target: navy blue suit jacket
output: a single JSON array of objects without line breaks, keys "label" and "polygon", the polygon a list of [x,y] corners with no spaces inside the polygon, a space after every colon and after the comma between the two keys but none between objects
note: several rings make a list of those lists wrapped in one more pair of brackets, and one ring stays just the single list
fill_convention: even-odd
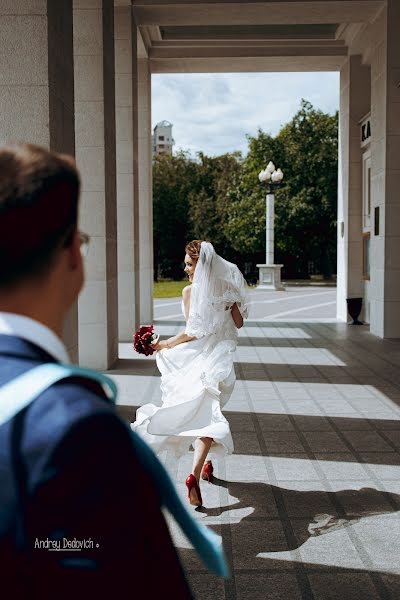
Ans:
[{"label": "navy blue suit jacket", "polygon": [[[92,597],[137,598],[150,599],[163,597],[168,589],[173,592],[174,600],[191,597],[159,506],[155,484],[143,470],[136,458],[127,427],[119,417],[98,384],[71,377],[50,387],[23,411],[0,427],[0,563],[2,591],[10,587],[10,598],[69,598],[89,592]],[[0,335],[0,386],[31,368],[54,359],[34,344],[16,337]],[[77,543],[87,546],[79,550],[68,547]]]}]

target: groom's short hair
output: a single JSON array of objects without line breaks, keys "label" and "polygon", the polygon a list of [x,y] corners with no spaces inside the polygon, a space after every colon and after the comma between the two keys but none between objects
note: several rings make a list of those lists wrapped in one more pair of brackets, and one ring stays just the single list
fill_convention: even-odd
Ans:
[{"label": "groom's short hair", "polygon": [[52,152],[42,147],[29,144],[16,144],[0,148],[0,290],[9,289],[22,283],[26,280],[46,275],[50,270],[60,249],[71,244],[77,226],[80,179],[73,157]]}]

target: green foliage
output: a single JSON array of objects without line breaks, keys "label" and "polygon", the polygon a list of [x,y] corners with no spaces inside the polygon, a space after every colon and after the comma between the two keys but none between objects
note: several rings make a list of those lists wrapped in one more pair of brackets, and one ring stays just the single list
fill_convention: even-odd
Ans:
[{"label": "green foliage", "polygon": [[199,153],[196,160],[191,159],[189,155],[181,152],[175,156],[164,155],[155,158],[153,165],[153,202],[154,224],[154,265],[156,274],[178,280],[182,277],[185,244],[192,239],[200,239],[211,240],[218,252],[234,261],[236,254],[232,249],[226,237],[224,223],[229,206],[228,192],[231,185],[240,174],[241,154],[237,153],[211,158]]},{"label": "green foliage", "polygon": [[282,129],[277,137],[284,151],[283,162],[285,170],[286,184],[277,209],[280,217],[286,217],[277,221],[276,236],[280,239],[288,238],[291,245],[278,246],[277,260],[284,258],[288,267],[293,264],[292,270],[308,275],[308,261],[312,262],[315,269],[326,277],[331,276],[336,264],[337,174],[337,156],[338,114],[331,116],[313,108],[309,102],[303,100],[300,109],[289,124]]},{"label": "green foliage", "polygon": [[193,189],[196,167],[187,154],[181,152],[175,156],[161,156],[155,158],[153,166],[153,207],[154,223],[153,227],[154,237],[154,263],[156,276],[160,270],[164,276],[178,280],[182,278],[183,272],[184,247],[190,235],[189,206],[189,196]]},{"label": "green foliage", "polygon": [[211,158],[199,152],[198,157],[196,176],[196,185],[189,197],[191,230],[195,239],[204,239],[212,242],[218,252],[228,259],[233,257],[232,247],[226,235],[226,222],[228,217],[230,206],[229,191],[231,187],[240,176],[241,164],[241,153],[229,154]]},{"label": "green foliage", "polygon": [[284,264],[284,277],[309,277],[311,264],[314,271],[331,276],[336,260],[337,162],[338,115],[328,115],[314,108],[309,102],[302,100],[300,109],[290,122],[274,138],[260,129],[254,137],[248,136],[248,153],[244,160],[238,152],[210,158],[200,152],[194,161],[185,152],[172,157],[164,156],[155,159],[153,173],[155,264],[155,272],[176,279],[181,279],[184,245],[191,239],[204,239],[212,241],[217,251],[229,260],[236,262],[243,270],[256,272],[255,264],[265,260],[265,186],[258,181],[258,174],[271,160],[284,171],[284,185],[275,194],[275,262]]},{"label": "green foliage", "polygon": [[264,263],[265,241],[265,186],[258,182],[258,173],[271,160],[284,171],[284,185],[275,194],[275,262],[284,264],[284,276],[289,277],[308,277],[310,262],[316,272],[322,272],[327,278],[332,274],[336,260],[337,164],[337,147],[338,115],[331,116],[313,108],[309,102],[303,100],[299,111],[274,139],[260,129],[256,137],[249,137],[249,152],[243,163],[242,174],[236,187],[230,191],[231,205],[231,214],[227,227],[227,234],[234,247],[256,255]]},{"label": "green foliage", "polygon": [[182,289],[189,284],[187,279],[186,279],[181,281],[161,280],[154,283],[153,298],[174,298],[182,296]]}]

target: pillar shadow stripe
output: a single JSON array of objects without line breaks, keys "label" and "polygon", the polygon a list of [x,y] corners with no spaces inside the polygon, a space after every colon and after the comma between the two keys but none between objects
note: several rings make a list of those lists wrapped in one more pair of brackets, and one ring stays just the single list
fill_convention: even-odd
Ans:
[{"label": "pillar shadow stripe", "polygon": [[[303,433],[299,428],[285,400],[280,393],[278,388],[275,386],[291,422],[305,449],[308,458],[316,461],[313,466],[323,482],[331,493],[328,497],[329,502],[337,511],[339,516],[346,517],[346,513],[341,503],[334,492],[329,480],[326,476],[315,457]],[[360,558],[363,564],[369,571],[369,575],[374,586],[381,599],[384,600],[388,599],[387,590],[380,576],[371,572],[373,569],[372,563],[368,555],[362,546],[354,531],[348,531],[352,528],[346,528],[345,532],[349,538]],[[334,429],[353,455],[357,458],[356,454],[340,430],[332,423],[332,419],[327,417],[330,424],[334,425]],[[327,416],[323,408],[316,399],[312,399],[320,409],[323,415]],[[292,373],[294,377],[296,376],[291,366],[287,364],[287,367]],[[298,381],[299,385],[304,388],[304,382]],[[323,376],[323,374],[319,368],[315,367],[319,373]],[[255,353],[259,356],[257,348],[255,346]],[[378,482],[377,481],[374,474],[374,483]],[[268,374],[268,369],[265,365],[264,367]]]},{"label": "pillar shadow stripe", "polygon": [[[365,345],[357,344],[352,340],[350,340],[346,343],[355,345],[357,350],[356,354],[352,353],[349,351],[343,350],[343,347],[338,345],[336,341],[332,340],[331,343],[334,348],[338,347],[339,351],[335,348],[335,353],[339,355],[343,354],[348,358],[350,357],[351,361],[354,361],[354,356],[357,355],[357,362],[361,365],[367,367],[371,374],[376,376],[377,378],[385,380],[392,385],[399,388],[399,382],[391,379],[387,376],[382,376],[381,372],[377,372],[375,368],[369,364],[369,361],[358,358],[365,353]],[[373,355],[381,361],[394,368],[394,370],[398,372],[399,366],[387,360],[382,358],[382,356],[368,349],[368,354]],[[331,340],[324,335],[323,338],[326,342],[326,339]],[[322,330],[323,326],[321,323],[320,327]],[[331,333],[330,328],[328,328],[329,333]],[[310,329],[314,330],[311,326]]]},{"label": "pillar shadow stripe", "polygon": [[[366,418],[371,425],[373,430],[389,445],[390,445],[395,452],[398,452],[398,448],[396,446],[384,432],[378,429],[377,425],[374,422],[374,420],[370,420],[367,416]],[[363,361],[357,360],[357,361],[361,366],[365,366],[373,372],[376,376],[381,377],[381,374],[376,373],[368,364],[368,363]],[[364,385],[361,379],[352,373],[351,376],[358,385]],[[353,405],[351,398],[346,398],[341,394],[344,399],[349,402],[352,407],[359,412],[357,407]],[[341,352],[346,355],[346,352]],[[315,368],[319,371],[318,367]],[[390,384],[392,382],[389,380]]]},{"label": "pillar shadow stripe", "polygon": [[[373,481],[377,488],[379,488],[379,480],[373,470],[368,465],[362,456],[351,444],[344,435],[341,429],[336,424],[334,421],[335,417],[327,414],[324,408],[317,399],[313,399],[324,416],[332,428],[341,440],[346,446],[351,454],[356,458],[357,462],[362,465],[369,477],[368,478]],[[351,404],[351,401],[342,394],[339,387],[337,390],[339,395],[345,400],[359,413],[358,409]],[[319,366],[315,366],[316,371],[320,374],[321,377],[325,377],[324,374]],[[374,429],[378,432],[378,428],[374,425],[373,421],[369,420]],[[356,378],[352,377],[357,384],[361,385]],[[394,503],[391,499],[390,503],[394,509],[395,507]],[[297,425],[295,425],[295,429],[297,429]],[[378,491],[383,494],[379,489]],[[383,454],[386,451],[382,451]]]},{"label": "pillar shadow stripe", "polygon": [[[334,421],[334,417],[328,416],[323,408],[317,400],[315,401],[327,419],[330,425],[341,440],[350,450],[351,454],[355,457],[358,463],[362,465],[364,469],[377,488],[379,488],[380,481],[373,470],[369,466],[364,458],[350,443],[344,435],[341,429],[336,424]],[[385,496],[386,492],[379,491],[385,499],[386,497],[394,510],[398,510],[395,503],[392,499]],[[374,421],[374,420],[367,419],[376,433],[380,434],[380,431]],[[338,391],[341,397],[348,401],[351,406],[359,413],[359,409],[351,403],[351,399],[345,398],[338,389]],[[355,382],[359,385],[363,385],[356,377],[352,376]],[[394,451],[398,454],[398,450],[393,443],[390,444]],[[323,374],[318,366],[314,368],[323,376]],[[381,436],[382,440],[386,437]],[[385,450],[380,452],[385,453]]]},{"label": "pillar shadow stripe", "polygon": [[[222,536],[223,544],[228,562],[230,567],[231,577],[224,580],[224,590],[225,600],[236,600],[237,596],[236,591],[236,583],[234,566],[233,555],[233,548],[231,526],[231,520],[229,517],[229,527],[223,527],[221,532]],[[219,490],[219,497],[220,507],[224,505],[228,504],[228,490],[220,485]],[[225,461],[221,460],[219,464],[220,477],[226,481],[226,474]]]},{"label": "pillar shadow stripe", "polygon": [[[298,562],[292,562],[298,586],[303,600],[313,600],[314,596],[312,592],[310,583],[297,546],[297,540],[284,503],[283,495],[281,491],[272,466],[268,458],[268,454],[267,449],[260,425],[256,416],[253,403],[245,380],[243,385],[246,397],[252,412],[251,416],[266,468],[268,474],[269,480],[273,482],[272,490],[281,525],[289,548],[297,548],[291,552],[298,558]],[[237,368],[243,372],[243,367],[240,362]],[[252,344],[255,349],[256,347]]]},{"label": "pillar shadow stripe", "polygon": [[[381,600],[390,600],[390,595],[385,584],[380,575],[374,572],[374,568],[371,560],[354,530],[350,527],[347,527],[346,532],[358,554],[363,564],[369,571],[370,578]],[[371,480],[373,481],[377,488],[379,488],[379,481],[374,472],[368,466],[358,452],[351,446],[351,452],[356,459],[371,476]],[[332,417],[326,416],[327,420],[340,439],[349,447],[350,445],[340,429],[336,425]],[[340,516],[346,518],[346,512],[342,504],[335,494],[333,494],[332,501]],[[323,472],[323,479],[326,483],[330,491],[333,492],[333,488]],[[326,414],[323,408],[319,403],[318,400],[314,400],[321,410],[322,414]],[[390,504],[397,512],[397,507],[394,502],[390,498]],[[382,497],[387,499],[387,492],[382,492],[378,489],[377,491],[382,494]],[[318,472],[320,468],[317,462]],[[321,372],[317,366],[317,371]]]},{"label": "pillar shadow stripe", "polygon": [[[347,447],[358,463],[362,465],[364,469],[369,476],[369,478],[375,485],[378,488],[380,487],[380,482],[374,471],[369,467],[360,453],[354,448],[334,421],[334,417],[327,415],[323,407],[318,400],[313,399],[321,411],[336,434]],[[314,466],[320,475],[323,481],[327,483],[332,492],[332,488],[329,480],[319,465],[318,461],[314,456],[313,460],[317,461]],[[304,439],[303,433],[298,428],[297,424],[293,423],[294,426],[299,436]],[[306,439],[303,442],[304,446],[309,449],[311,459],[313,455]],[[389,503],[396,512],[397,507],[394,501],[390,498]],[[378,489],[377,490],[384,498],[386,493]],[[317,365],[316,369],[323,377],[323,374]],[[289,417],[292,421],[292,417],[290,414]],[[347,400],[341,393],[340,395]],[[356,410],[358,409],[353,406]]]}]

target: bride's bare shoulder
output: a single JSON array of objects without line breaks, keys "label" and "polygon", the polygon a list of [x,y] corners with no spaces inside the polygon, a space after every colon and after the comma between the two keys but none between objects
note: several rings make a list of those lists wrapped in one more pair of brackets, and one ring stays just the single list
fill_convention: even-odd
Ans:
[{"label": "bride's bare shoulder", "polygon": [[189,284],[182,289],[182,293],[183,299],[190,297],[191,289],[191,284]]}]

